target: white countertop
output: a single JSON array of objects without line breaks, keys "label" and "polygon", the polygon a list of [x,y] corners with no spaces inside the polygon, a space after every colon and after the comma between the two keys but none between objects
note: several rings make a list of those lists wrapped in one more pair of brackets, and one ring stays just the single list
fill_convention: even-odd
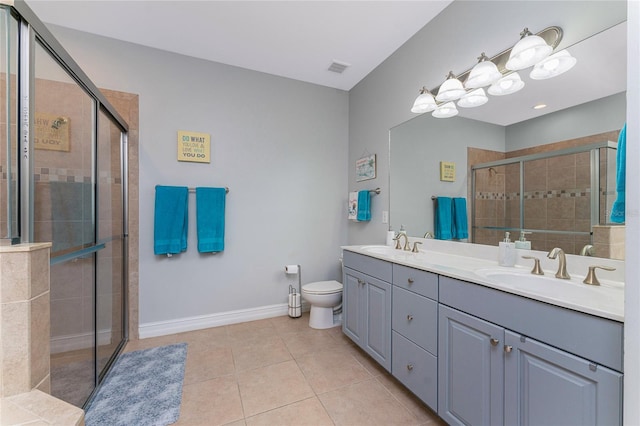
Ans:
[{"label": "white countertop", "polygon": [[[500,267],[497,261],[497,247],[457,242],[418,239],[424,243],[419,253],[404,251],[381,245],[344,246],[342,249],[403,265],[466,281],[570,309],[624,323],[624,261],[579,256],[567,255],[567,268],[572,278],[568,280],[557,279],[554,275],[557,269],[557,260],[547,259],[546,252],[530,250],[518,250],[518,260],[515,267]],[[582,283],[590,265],[603,265],[616,267],[616,272],[596,270],[601,286],[586,285]],[[539,276],[530,274],[534,261],[522,259],[522,254],[540,258],[545,275]]]}]

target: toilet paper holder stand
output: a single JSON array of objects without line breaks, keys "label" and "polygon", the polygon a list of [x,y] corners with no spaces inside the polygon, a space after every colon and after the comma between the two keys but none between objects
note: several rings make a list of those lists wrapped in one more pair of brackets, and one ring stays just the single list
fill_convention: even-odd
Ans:
[{"label": "toilet paper holder stand", "polygon": [[[289,288],[289,316],[293,318],[299,318],[301,315],[302,306],[301,308],[302,297],[301,294],[301,266],[296,264],[297,268],[298,282],[298,287],[297,291],[290,283]],[[291,274],[291,273],[287,266],[285,269],[285,274]]]}]

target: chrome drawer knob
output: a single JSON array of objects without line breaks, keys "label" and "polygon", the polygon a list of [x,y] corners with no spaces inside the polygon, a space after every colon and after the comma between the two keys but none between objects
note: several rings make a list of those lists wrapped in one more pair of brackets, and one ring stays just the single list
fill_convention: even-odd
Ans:
[{"label": "chrome drawer knob", "polygon": [[412,278],[408,278],[408,284],[412,284],[414,283],[414,279]]},{"label": "chrome drawer knob", "polygon": [[491,337],[490,342],[492,346],[497,346],[499,344],[499,340],[494,338],[492,338]]},{"label": "chrome drawer knob", "polygon": [[411,364],[407,364],[407,369],[408,371],[412,371],[413,369],[413,365]]},{"label": "chrome drawer knob", "polygon": [[407,319],[408,321],[412,321],[413,320],[413,316],[409,314],[408,316],[407,314]]},{"label": "chrome drawer knob", "polygon": [[505,345],[504,347],[504,351],[507,353],[511,353],[513,348],[511,345]]}]

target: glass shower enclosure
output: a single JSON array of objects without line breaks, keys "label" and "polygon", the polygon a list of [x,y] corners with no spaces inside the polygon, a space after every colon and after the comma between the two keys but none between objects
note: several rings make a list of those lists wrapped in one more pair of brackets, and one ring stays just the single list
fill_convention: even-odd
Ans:
[{"label": "glass shower enclosure", "polygon": [[3,140],[0,155],[1,189],[0,244],[51,242],[50,275],[50,337],[51,394],[81,408],[88,402],[127,340],[127,124],[23,1],[16,1],[12,6],[0,5],[0,94],[1,98],[0,125]]},{"label": "glass shower enclosure", "polygon": [[516,240],[522,231],[528,233],[527,238],[536,250],[548,250],[559,245],[569,254],[579,254],[585,248],[594,244],[593,231],[595,226],[609,224],[608,215],[616,196],[615,187],[616,153],[617,143],[609,141],[597,143],[494,161],[471,166],[472,189],[471,224],[471,240],[476,243],[495,245],[504,238],[505,232],[510,232],[512,241]]}]

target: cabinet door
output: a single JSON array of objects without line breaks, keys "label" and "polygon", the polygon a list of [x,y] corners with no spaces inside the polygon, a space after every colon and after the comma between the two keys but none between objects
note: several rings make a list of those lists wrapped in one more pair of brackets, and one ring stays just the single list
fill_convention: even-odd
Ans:
[{"label": "cabinet door", "polygon": [[504,329],[495,325],[440,304],[439,311],[438,380],[438,413],[449,425],[503,425],[503,419]]},{"label": "cabinet door", "polygon": [[616,372],[565,352],[506,330],[505,339],[510,351],[505,357],[505,424],[538,425],[619,425],[622,421],[622,374]]},{"label": "cabinet door", "polygon": [[364,340],[363,336],[364,324],[364,288],[365,282],[363,274],[361,274],[348,268],[344,268],[343,281],[343,322],[342,327],[345,334],[352,339],[355,343],[364,348]]},{"label": "cabinet door", "polygon": [[374,278],[368,277],[365,285],[366,293],[366,306],[365,313],[366,345],[365,350],[388,371],[391,371],[391,284],[385,282]]}]

